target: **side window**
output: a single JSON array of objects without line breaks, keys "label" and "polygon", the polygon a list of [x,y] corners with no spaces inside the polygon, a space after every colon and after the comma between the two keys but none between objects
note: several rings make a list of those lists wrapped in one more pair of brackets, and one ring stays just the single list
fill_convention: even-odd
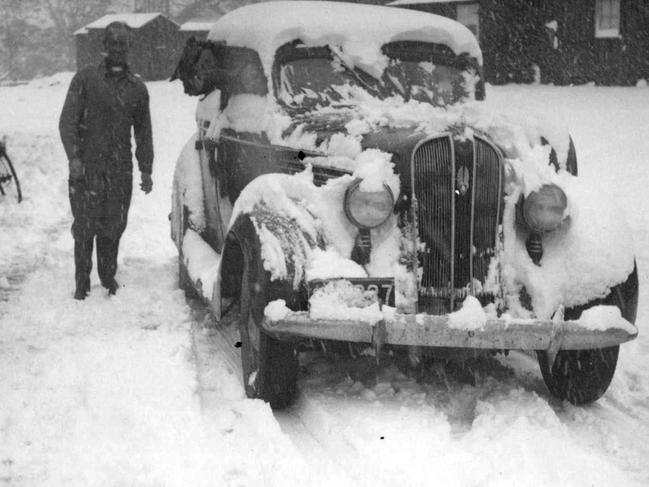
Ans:
[{"label": "side window", "polygon": [[615,38],[620,36],[620,0],[596,0],[595,19],[595,38]]},{"label": "side window", "polygon": [[457,21],[467,27],[479,39],[479,3],[459,3],[457,6]]}]

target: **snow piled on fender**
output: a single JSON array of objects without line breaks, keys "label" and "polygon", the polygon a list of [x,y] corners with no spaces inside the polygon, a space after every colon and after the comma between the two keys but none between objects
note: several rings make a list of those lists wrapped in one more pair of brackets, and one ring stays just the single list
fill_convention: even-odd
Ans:
[{"label": "snow piled on fender", "polygon": [[[569,307],[585,304],[594,299],[605,297],[613,286],[624,281],[633,270],[634,262],[634,248],[632,236],[623,214],[614,200],[587,182],[566,173],[560,173],[553,179],[566,193],[568,200],[568,218],[559,229],[543,236],[543,256],[538,266],[533,263],[526,250],[524,240],[518,235],[515,223],[516,204],[520,192],[515,192],[508,196],[503,223],[504,231],[504,249],[501,259],[503,284],[509,293],[517,295],[523,284],[531,297],[536,317],[548,320],[560,306]],[[509,306],[525,315],[525,311],[519,309],[515,302],[518,298],[510,295]]]},{"label": "snow piled on fender", "polygon": [[204,207],[204,198],[202,177],[202,173],[198,153],[195,147],[197,136],[195,133],[187,142],[184,146],[178,158],[175,168],[172,198],[180,203],[179,211],[183,211],[182,205],[188,208],[189,226],[199,232],[203,231],[206,226]]},{"label": "snow piled on fender", "polygon": [[212,299],[214,285],[217,279],[221,256],[216,252],[203,240],[201,236],[192,229],[188,229],[185,234],[182,243],[182,252],[186,269],[194,284],[205,299],[209,301]]}]

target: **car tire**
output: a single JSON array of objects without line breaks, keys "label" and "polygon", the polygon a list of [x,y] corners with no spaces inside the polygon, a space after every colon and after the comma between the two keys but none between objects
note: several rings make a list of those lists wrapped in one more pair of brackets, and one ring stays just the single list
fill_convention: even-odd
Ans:
[{"label": "car tire", "polygon": [[274,299],[269,273],[264,269],[259,242],[255,235],[254,239],[246,241],[242,249],[244,257],[244,266],[241,283],[239,327],[240,331],[243,380],[246,393],[249,398],[259,398],[269,403],[272,409],[282,409],[292,404],[297,392],[298,354],[294,344],[274,339],[263,331],[261,325],[267,303]]},{"label": "car tire", "polygon": [[[558,352],[554,362],[550,364],[548,353],[544,351],[537,351],[537,356],[544,382],[552,395],[562,400],[566,400],[575,405],[579,406],[591,403],[603,396],[612,381],[616,368],[619,351],[619,345],[600,349],[572,350],[562,350]],[[578,319],[584,310],[596,305],[604,304],[617,306],[626,320],[634,323],[637,309],[638,285],[637,268],[634,269],[625,282],[613,288],[607,297],[576,308],[566,309],[565,320]]]},{"label": "car tire", "polygon": [[619,350],[619,345],[601,349],[559,351],[554,362],[550,368],[547,352],[537,352],[538,359],[545,384],[552,395],[562,400],[566,400],[577,406],[585,405],[596,401],[605,393],[611,382],[615,372]]}]

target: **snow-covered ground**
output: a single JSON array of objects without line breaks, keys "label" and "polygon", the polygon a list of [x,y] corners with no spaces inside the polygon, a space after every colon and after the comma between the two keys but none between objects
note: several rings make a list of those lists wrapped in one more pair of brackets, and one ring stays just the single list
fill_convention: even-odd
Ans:
[{"label": "snow-covered ground", "polygon": [[57,121],[70,76],[66,74],[20,87],[0,88],[0,133],[9,136],[8,147],[22,183],[25,202],[0,201],[0,486],[238,486],[337,485],[372,486],[417,485],[468,486],[640,486],[649,485],[649,325],[649,170],[649,88],[622,88],[521,86],[489,87],[488,104],[514,106],[557,117],[569,126],[577,147],[581,176],[615,198],[632,227],[640,275],[639,339],[623,346],[617,374],[607,394],[594,405],[580,409],[549,398],[534,359],[521,353],[474,364],[476,386],[463,384],[463,372],[439,369],[418,383],[387,362],[376,370],[370,359],[336,361],[330,356],[314,356],[305,364],[299,401],[291,410],[275,414],[262,402],[245,399],[230,345],[203,324],[209,321],[202,309],[191,309],[176,284],[176,252],[169,237],[168,216],[174,160],[193,129],[195,99],[184,97],[180,83],[150,82],[156,156],[153,194],[134,193],[128,228],[122,240],[118,278],[123,287],[110,299],[93,272],[91,296],[83,302],[73,301],[73,267],[66,162],[57,134]]}]

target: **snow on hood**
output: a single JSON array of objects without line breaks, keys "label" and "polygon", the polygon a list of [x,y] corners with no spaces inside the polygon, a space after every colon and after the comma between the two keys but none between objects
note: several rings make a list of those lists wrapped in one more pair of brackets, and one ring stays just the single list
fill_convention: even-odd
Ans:
[{"label": "snow on hood", "polygon": [[[479,102],[460,103],[449,107],[437,107],[413,100],[405,102],[399,95],[382,100],[357,87],[352,87],[343,101],[345,108],[321,107],[304,118],[305,122],[291,125],[292,119],[271,97],[247,94],[233,96],[223,112],[216,109],[206,110],[204,105],[214,106],[211,96],[199,104],[199,117],[210,122],[206,137],[218,139],[222,130],[227,128],[242,132],[265,135],[272,144],[323,154],[323,157],[307,158],[305,162],[345,170],[364,180],[360,190],[373,191],[386,183],[397,198],[400,192],[399,178],[394,173],[390,154],[371,148],[363,150],[361,143],[364,135],[385,128],[410,128],[415,132],[430,136],[451,132],[469,137],[476,133],[485,135],[505,151],[511,173],[514,166],[525,169],[514,174],[514,178],[525,184],[527,194],[545,184],[554,182],[556,173],[549,165],[550,150],[539,145],[542,137],[549,141],[557,153],[560,166],[565,168],[570,140],[568,133],[561,124],[554,125],[537,117],[512,110],[494,113]],[[345,131],[334,134],[322,141],[317,132],[308,130],[307,119],[333,117],[343,122]]]},{"label": "snow on hood", "polygon": [[[224,111],[213,110],[207,137],[217,139],[222,129],[229,128],[239,131],[266,135],[271,143],[334,156],[347,156],[340,159],[331,158],[327,165],[349,170],[349,158],[356,158],[362,150],[361,141],[364,135],[385,128],[409,128],[424,135],[435,135],[451,132],[457,134],[460,130],[464,136],[471,136],[475,133],[486,135],[504,151],[507,158],[525,160],[544,137],[555,149],[560,166],[564,169],[571,140],[565,125],[557,121],[551,121],[507,107],[498,112],[486,108],[483,103],[470,100],[447,107],[437,107],[414,100],[405,101],[400,96],[378,99],[359,87],[350,87],[339,106],[320,107],[299,119],[291,119],[287,112],[270,97],[246,94],[233,96]],[[337,133],[323,141],[319,141],[317,131],[309,130],[308,121],[318,118],[335,120],[343,125],[346,133]],[[549,151],[545,160],[540,165],[547,166]]]},{"label": "snow on hood", "polygon": [[260,3],[241,7],[219,18],[207,37],[213,41],[224,41],[229,45],[249,48],[258,52],[267,75],[270,73],[276,50],[285,43],[298,39],[307,45],[318,46],[329,45],[341,48],[347,58],[361,67],[368,68],[373,73],[377,66],[387,63],[381,52],[381,46],[390,42],[406,40],[445,44],[458,55],[465,53],[477,59],[482,65],[482,54],[477,41],[468,28],[453,20],[432,14],[377,6],[324,1],[280,1]]}]

